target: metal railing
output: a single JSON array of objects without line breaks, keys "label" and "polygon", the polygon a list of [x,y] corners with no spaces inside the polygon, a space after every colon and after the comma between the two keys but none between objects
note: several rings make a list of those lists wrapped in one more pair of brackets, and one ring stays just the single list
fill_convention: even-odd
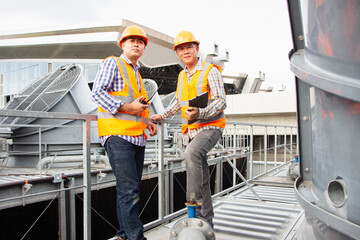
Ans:
[{"label": "metal railing", "polygon": [[[297,143],[297,128],[294,126],[287,126],[246,123],[227,123],[222,138],[214,149],[209,154],[209,165],[216,165],[216,186],[214,198],[228,193],[240,187],[267,172],[274,171],[281,165],[293,160],[298,148]],[[158,219],[143,225],[146,230],[171,220],[185,213],[186,208],[173,212],[172,203],[171,204],[173,190],[170,182],[174,172],[185,168],[181,163],[183,159],[180,154],[184,149],[174,152],[173,159],[169,159],[164,150],[165,142],[164,131],[169,123],[173,124],[177,121],[164,121],[158,124],[158,135],[154,138],[155,142],[154,146],[157,150],[156,158],[152,160],[152,165],[156,166],[150,171],[144,173],[150,175],[157,175],[158,181]],[[102,184],[106,185],[116,180],[91,182],[90,151],[91,142],[90,138],[91,122],[96,120],[96,115],[90,115],[59,113],[18,111],[14,110],[0,110],[0,116],[5,117],[21,117],[55,119],[79,120],[82,121],[82,139],[83,169],[82,173],[83,179],[83,185],[67,188],[63,188],[38,194],[57,193],[69,190],[82,189],[84,194],[83,217],[84,225],[83,234],[85,239],[91,239],[91,186]],[[224,189],[222,181],[223,175],[223,163],[229,164],[233,169],[232,187]],[[241,158],[246,158],[247,169],[248,171],[244,178],[240,172],[236,167],[236,162]],[[181,135],[180,131],[175,129],[172,133],[173,135],[172,141],[174,146],[181,146],[180,141]],[[39,127],[39,158],[41,158],[41,129],[45,127],[28,124],[21,127]],[[1,199],[0,202],[9,201],[31,197],[37,194],[29,194],[7,199]],[[239,176],[243,181],[239,183]],[[0,125],[0,128],[5,126]]]},{"label": "metal railing", "polygon": [[[94,115],[89,115],[75,114],[61,113],[39,112],[24,111],[12,110],[0,110],[0,116],[7,117],[37,118],[54,119],[79,120],[83,122],[82,126],[83,130],[83,181],[84,205],[83,208],[84,216],[83,214],[84,228],[83,232],[84,236],[84,239],[91,239],[91,184],[90,173],[91,169],[90,164],[90,131],[91,121],[94,121],[98,118]],[[39,144],[41,145],[41,141]]]},{"label": "metal railing", "polygon": [[[294,160],[297,153],[297,129],[295,126],[273,125],[245,123],[227,123],[226,127],[224,130],[222,138],[219,143],[222,147],[216,146],[210,153],[209,164],[216,164],[217,166],[215,196],[220,196],[228,193],[230,189],[222,189],[222,173],[218,171],[222,171],[222,167],[223,162],[227,162],[233,169],[233,183],[231,191],[243,186],[244,182],[240,184],[236,182],[237,176],[242,177],[240,172],[235,168],[237,159],[243,157],[247,157],[247,169],[249,169],[247,176],[248,182],[263,175],[264,173],[273,171],[277,169],[282,165]],[[172,219],[185,213],[187,209],[182,209],[176,212],[169,213],[166,209],[168,209],[164,204],[167,198],[165,191],[173,192],[163,184],[168,181],[165,176],[171,176],[172,168],[165,168],[166,164],[163,152],[163,132],[164,126],[168,123],[177,123],[174,121],[166,120],[158,125],[158,135],[157,139],[159,151],[158,160],[158,174],[159,182],[158,191],[159,206],[158,219],[152,222],[145,224],[145,229],[149,229],[160,224],[167,222]],[[264,145],[258,144],[254,144],[254,139],[261,139]],[[173,138],[178,140],[178,137]],[[181,131],[174,131],[178,133]]]}]

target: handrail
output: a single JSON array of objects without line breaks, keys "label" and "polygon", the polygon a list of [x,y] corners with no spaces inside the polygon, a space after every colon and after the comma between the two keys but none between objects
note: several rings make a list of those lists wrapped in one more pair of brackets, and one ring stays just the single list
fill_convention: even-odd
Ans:
[{"label": "handrail", "polygon": [[14,110],[4,109],[0,109],[0,116],[11,117],[16,117],[33,118],[37,118],[58,119],[79,120],[86,120],[93,121],[97,120],[97,115],[81,114],[68,113],[58,112],[50,112],[30,111]]}]

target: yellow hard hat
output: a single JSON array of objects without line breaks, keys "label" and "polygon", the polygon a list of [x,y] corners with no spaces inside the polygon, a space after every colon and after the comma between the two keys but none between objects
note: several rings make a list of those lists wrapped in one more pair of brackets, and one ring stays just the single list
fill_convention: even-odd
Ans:
[{"label": "yellow hard hat", "polygon": [[174,40],[174,50],[175,50],[177,46],[182,44],[185,43],[194,42],[198,44],[199,45],[200,43],[191,32],[187,31],[181,31],[181,32],[177,34]]},{"label": "yellow hard hat", "polygon": [[148,39],[144,30],[138,26],[137,25],[133,25],[126,28],[123,32],[121,38],[119,42],[120,47],[122,43],[125,39],[126,38],[132,36],[137,36],[143,38],[145,41],[145,47],[148,43]]}]

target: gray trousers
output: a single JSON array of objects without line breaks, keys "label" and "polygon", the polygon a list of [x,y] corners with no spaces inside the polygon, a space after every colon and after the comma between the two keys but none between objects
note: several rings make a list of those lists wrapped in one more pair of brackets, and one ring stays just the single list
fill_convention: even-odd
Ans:
[{"label": "gray trousers", "polygon": [[206,220],[211,223],[214,216],[212,201],[211,197],[210,180],[209,169],[207,161],[207,154],[217,143],[221,136],[221,131],[216,129],[211,129],[209,130],[205,130],[196,135],[191,141],[185,150],[185,156],[187,179],[187,190],[186,195],[187,201],[194,200],[198,202],[202,203],[201,210],[197,212],[198,215]]}]

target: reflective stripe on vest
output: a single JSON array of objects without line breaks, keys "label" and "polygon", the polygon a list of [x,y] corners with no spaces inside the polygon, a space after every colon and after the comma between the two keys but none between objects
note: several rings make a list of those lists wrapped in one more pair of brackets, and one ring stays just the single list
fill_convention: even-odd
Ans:
[{"label": "reflective stripe on vest", "polygon": [[[111,113],[100,107],[98,109],[98,130],[99,136],[114,135],[120,135],[137,136],[143,134],[149,120],[149,109],[144,110],[141,115],[136,115],[125,112],[118,112],[114,115]],[[119,70],[123,80],[124,80],[124,87],[121,91],[113,92],[109,92],[109,94],[122,101],[126,103],[130,103],[140,96],[147,97],[144,88],[141,76],[139,75],[142,93],[140,93],[135,74],[131,66],[122,59],[113,57],[117,60]]]},{"label": "reflective stripe on vest", "polygon": [[185,110],[187,109],[189,100],[199,95],[208,91],[209,97],[207,106],[212,102],[211,95],[207,88],[208,82],[208,75],[211,69],[215,65],[207,63],[203,63],[203,71],[196,71],[191,80],[189,84],[186,73],[184,70],[180,72],[178,80],[177,91],[177,97],[180,104],[181,109],[182,123],[182,132],[185,133],[188,131],[188,128],[193,129],[208,125],[212,126],[216,126],[220,128],[224,128],[226,123],[225,122],[225,116],[223,112],[219,114],[208,119],[200,119],[193,123],[189,125],[187,120],[185,116]]}]

